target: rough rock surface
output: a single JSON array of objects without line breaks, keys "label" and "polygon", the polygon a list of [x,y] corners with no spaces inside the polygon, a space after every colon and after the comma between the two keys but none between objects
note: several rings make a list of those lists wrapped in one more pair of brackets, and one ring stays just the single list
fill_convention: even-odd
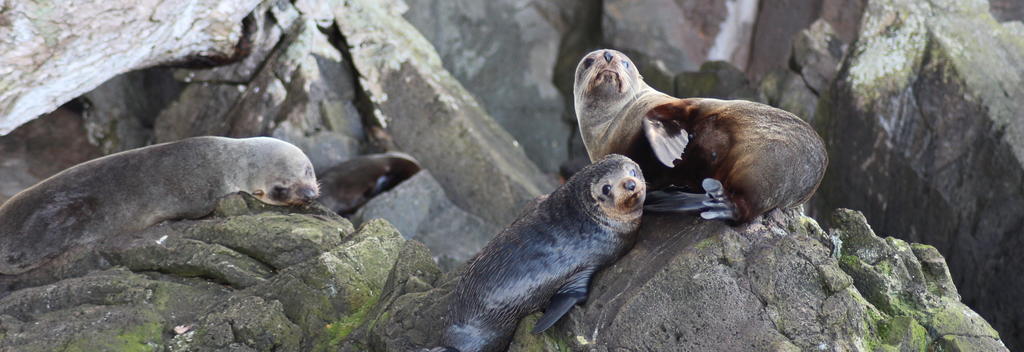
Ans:
[{"label": "rough rock surface", "polygon": [[950,269],[964,300],[996,327],[1012,349],[1024,349],[1024,301],[1024,276],[1012,274],[1024,270],[1024,257],[1017,253],[1024,243],[1024,224],[1020,220],[1024,207],[1024,111],[1020,107],[1024,93],[1024,26],[1019,22],[997,22],[989,13],[986,1],[927,1],[880,0],[869,2],[856,44],[852,47],[832,88],[824,94],[815,124],[828,146],[831,164],[818,193],[815,207],[819,213],[837,207],[863,209],[874,227],[909,241],[931,244],[948,257]]},{"label": "rough rock surface", "polygon": [[107,268],[49,284],[2,293],[0,300],[0,350],[35,351],[122,351],[145,350],[190,351],[297,351],[328,350],[347,334],[377,300],[400,253],[405,260],[430,259],[428,251],[417,243],[404,240],[398,232],[384,221],[368,221],[356,231],[349,222],[319,207],[305,210],[267,206],[248,196],[236,195],[223,199],[214,215],[204,220],[169,222],[130,236],[134,238],[97,252],[109,262]]},{"label": "rough rock surface", "polygon": [[669,0],[647,1],[610,0],[604,2],[603,15],[603,32],[605,45],[624,52],[633,59],[648,83],[659,90],[667,92],[672,91],[672,77],[679,72],[696,70],[704,60],[730,61],[737,67],[746,67],[751,32],[757,7],[757,1],[737,0],[725,1],[691,0]]},{"label": "rough rock surface", "polygon": [[344,3],[334,9],[336,22],[349,47],[349,52],[358,75],[361,88],[372,103],[373,119],[390,133],[399,148],[412,155],[435,176],[453,202],[486,220],[503,225],[511,222],[519,207],[531,199],[552,189],[552,183],[526,156],[512,137],[489,116],[471,94],[442,66],[440,58],[429,42],[401,17],[397,5],[387,2],[357,0]]},{"label": "rough rock surface", "polygon": [[67,4],[49,1],[6,1],[0,16],[0,135],[6,134],[21,124],[50,111],[120,73],[135,69],[202,56],[224,60],[236,55],[236,46],[244,35],[242,21],[258,4],[259,0],[249,0],[226,3],[206,0],[138,2],[98,0]]},{"label": "rough rock surface", "polygon": [[561,118],[567,107],[561,94],[554,86],[554,71],[564,33],[568,28],[559,25],[557,14],[559,4],[554,1],[539,1],[526,6],[519,0],[479,1],[475,0],[419,0],[407,2],[409,8],[403,16],[424,35],[435,47],[446,69],[477,97],[490,115],[513,136],[529,157],[545,172],[553,173],[568,154],[568,144],[572,126]]},{"label": "rough rock surface", "polygon": [[[779,351],[814,350],[939,350],[955,345],[962,350],[1006,351],[995,330],[960,301],[943,259],[933,247],[875,236],[861,214],[843,209],[834,214],[835,227],[827,234],[811,219],[792,212],[772,212],[763,222],[740,229],[687,217],[645,216],[638,244],[623,258],[600,273],[592,284],[587,304],[573,309],[568,317],[544,335],[528,334],[538,314],[524,320],[510,351],[562,351],[569,350],[612,351],[628,349],[667,351],[724,350]],[[404,270],[405,284],[391,287],[344,344],[345,350],[395,351],[436,344],[447,295],[458,277],[457,271],[429,286],[433,276],[423,278],[424,269]],[[430,263],[408,262],[408,267],[423,267]],[[395,270],[402,268],[404,260],[399,260]]]},{"label": "rough rock surface", "polygon": [[422,171],[392,189],[372,199],[359,210],[351,219],[357,224],[377,218],[386,220],[394,226],[408,239],[416,240],[424,244],[430,250],[443,269],[450,270],[456,265],[463,263],[477,253],[500,230],[496,226],[456,206],[445,196],[442,188],[428,171]]}]

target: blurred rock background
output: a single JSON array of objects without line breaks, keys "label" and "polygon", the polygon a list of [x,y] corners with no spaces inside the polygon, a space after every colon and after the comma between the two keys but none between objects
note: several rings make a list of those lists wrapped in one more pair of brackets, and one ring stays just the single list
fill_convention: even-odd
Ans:
[{"label": "blurred rock background", "polygon": [[[350,219],[357,227],[379,216],[390,221],[404,237],[422,241],[445,270],[455,268],[514,218],[525,203],[555,187],[560,164],[587,157],[576,129],[572,100],[572,72],[583,53],[607,46],[629,54],[651,86],[676,95],[756,100],[788,110],[811,122],[828,144],[831,165],[807,212],[827,228],[834,225],[826,216],[841,207],[862,211],[875,232],[936,247],[949,263],[949,271],[963,302],[988,321],[1011,350],[1024,349],[1024,262],[1014,251],[1024,246],[1024,71],[1024,6],[1020,0],[737,0],[575,1],[553,0],[389,0],[385,1],[253,0],[218,7],[215,1],[134,4],[118,1],[79,1],[74,4],[0,1],[0,201],[72,165],[109,153],[199,135],[274,136],[301,146],[320,172],[357,155],[396,150],[415,156],[425,171],[374,198]],[[947,339],[992,337],[993,333],[941,332],[918,315],[914,324],[903,322],[911,340],[917,327],[928,326],[926,346],[954,346]],[[881,280],[886,289],[857,285],[864,294],[903,287]],[[895,317],[901,312],[868,296],[870,303]],[[856,262],[842,265],[857,282]],[[433,284],[394,293],[424,291]],[[584,321],[570,329],[591,328]],[[809,340],[792,342],[802,349]]]}]

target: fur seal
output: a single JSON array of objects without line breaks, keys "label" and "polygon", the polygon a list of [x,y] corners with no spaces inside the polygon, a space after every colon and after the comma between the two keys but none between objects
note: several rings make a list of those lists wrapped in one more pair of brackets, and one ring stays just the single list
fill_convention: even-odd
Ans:
[{"label": "fur seal", "polygon": [[277,205],[295,205],[309,203],[318,196],[318,187],[311,162],[300,149],[284,141],[265,137],[238,139],[219,137],[196,137],[174,142],[160,144],[113,154],[79,164],[54,175],[19,193],[0,206],[0,274],[15,275],[36,268],[73,247],[85,246],[122,233],[140,230],[165,220],[202,217],[212,211],[218,198],[240,191],[248,192],[264,202]]},{"label": "fur seal", "polygon": [[576,304],[586,300],[590,278],[593,274],[622,255],[633,243],[643,210],[645,184],[639,165],[620,155],[610,155],[582,169],[547,197],[526,208],[523,214],[485,246],[468,264],[463,275],[451,293],[441,340],[443,347],[432,349],[436,351],[505,351],[520,320],[527,315],[544,308],[545,312],[533,329],[534,333],[542,332],[554,324]]},{"label": "fur seal", "polygon": [[[648,87],[627,56],[615,50],[603,49],[586,54],[578,64],[575,74],[574,94],[575,110],[585,146],[592,161],[614,152],[632,158],[641,166],[653,191],[648,194],[646,209],[652,211],[699,212],[704,219],[718,219],[745,223],[774,208],[795,206],[806,202],[818,187],[828,163],[823,141],[809,124],[789,112],[762,104],[743,100],[724,100],[701,98],[678,99]],[[687,193],[701,188],[705,193]]]},{"label": "fur seal", "polygon": [[387,153],[363,155],[352,158],[325,171],[319,177],[321,185],[322,195],[320,202],[335,212],[343,215],[352,213],[374,196],[390,189],[405,180],[411,177],[421,170],[421,166],[412,156],[399,152],[387,152]]}]

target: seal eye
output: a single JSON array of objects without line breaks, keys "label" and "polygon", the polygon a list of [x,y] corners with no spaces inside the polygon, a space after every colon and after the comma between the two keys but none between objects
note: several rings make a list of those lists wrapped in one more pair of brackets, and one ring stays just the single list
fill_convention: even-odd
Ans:
[{"label": "seal eye", "polygon": [[630,68],[630,64],[629,61],[622,61],[622,63],[624,67],[624,68],[628,70]]},{"label": "seal eye", "polygon": [[636,169],[631,169],[630,171],[630,175],[634,177],[637,177],[637,173]]},{"label": "seal eye", "polygon": [[610,193],[612,189],[613,188],[609,185],[604,185],[602,188],[602,193],[606,196],[608,196]]},{"label": "seal eye", "polygon": [[274,200],[283,202],[288,200],[289,193],[289,189],[284,187],[279,186],[275,186],[271,189],[270,198]]},{"label": "seal eye", "polygon": [[583,65],[584,69],[586,69],[593,65],[594,60],[593,58],[587,58],[583,61]]}]

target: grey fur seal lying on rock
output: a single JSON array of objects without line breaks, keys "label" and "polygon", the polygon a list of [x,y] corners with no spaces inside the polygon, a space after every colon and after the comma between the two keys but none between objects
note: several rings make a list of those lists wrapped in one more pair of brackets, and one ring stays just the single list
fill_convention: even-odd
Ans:
[{"label": "grey fur seal lying on rock", "polygon": [[36,268],[73,247],[86,247],[109,237],[143,229],[165,220],[203,217],[212,211],[218,198],[241,191],[248,192],[266,203],[278,205],[296,205],[309,203],[320,194],[312,165],[301,149],[284,141],[265,137],[238,139],[219,137],[196,137],[112,154],[71,167],[19,193],[0,206],[0,275],[16,275]]},{"label": "grey fur seal lying on rock", "polygon": [[534,333],[542,332],[554,324],[575,305],[586,300],[590,280],[593,274],[619,257],[633,244],[640,220],[646,190],[643,175],[638,165],[622,155],[610,155],[578,172],[563,185],[537,203],[528,207],[522,215],[492,240],[467,266],[464,273],[450,295],[441,344],[445,346],[432,351],[505,351],[519,322],[525,316],[541,309],[546,311],[533,328]]},{"label": "grey fur seal lying on rock", "polygon": [[[800,205],[811,197],[822,179],[828,160],[823,141],[809,124],[789,112],[762,104],[743,100],[724,100],[700,98],[679,99],[657,91],[646,84],[627,56],[615,50],[603,49],[586,54],[580,61],[575,72],[574,101],[579,127],[590,158],[596,160],[613,153],[622,154],[635,160],[642,168],[652,189],[647,198],[647,211],[699,212],[704,219],[719,219],[745,223],[774,208]],[[690,193],[702,189],[704,193]]]}]

